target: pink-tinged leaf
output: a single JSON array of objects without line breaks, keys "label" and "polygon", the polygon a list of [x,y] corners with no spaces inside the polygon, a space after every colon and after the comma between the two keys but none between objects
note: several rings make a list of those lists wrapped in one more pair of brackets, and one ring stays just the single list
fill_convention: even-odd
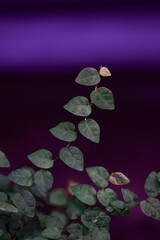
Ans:
[{"label": "pink-tinged leaf", "polygon": [[115,172],[111,174],[109,178],[109,180],[112,184],[117,185],[124,185],[129,183],[130,181],[123,173],[119,172]]},{"label": "pink-tinged leaf", "polygon": [[99,71],[99,74],[102,76],[106,77],[111,76],[111,74],[109,70],[107,70],[109,69],[105,67],[101,67]]}]

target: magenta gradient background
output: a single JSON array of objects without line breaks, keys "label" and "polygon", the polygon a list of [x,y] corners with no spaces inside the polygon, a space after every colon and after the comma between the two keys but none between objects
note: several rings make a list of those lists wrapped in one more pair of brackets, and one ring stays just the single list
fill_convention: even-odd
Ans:
[{"label": "magenta gradient background", "polygon": [[[159,79],[160,71],[160,9],[158,1],[124,1],[75,1],[48,1],[18,1],[0,0],[0,108],[1,112],[0,119],[0,149],[4,151],[9,159],[13,169],[25,166],[34,166],[27,160],[27,155],[41,148],[45,148],[51,151],[54,157],[58,156],[59,149],[67,144],[53,137],[49,131],[49,129],[62,121],[72,121],[77,125],[81,118],[73,115],[63,109],[63,105],[74,96],[81,95],[88,97],[93,88],[79,85],[74,81],[78,73],[85,67],[94,67],[98,69],[102,65],[109,67],[113,77],[103,79],[99,86],[106,86],[114,92],[116,111],[104,111],[93,106],[93,111],[91,115],[101,126],[101,139],[100,144],[95,144],[80,136],[72,145],[79,147],[84,154],[85,162],[85,167],[97,165],[105,166],[110,173],[114,171],[121,171],[129,177],[131,182],[127,187],[139,195],[139,200],[148,198],[144,191],[144,180],[152,170],[160,171],[160,142],[159,138],[160,132],[160,83]],[[112,240],[158,239],[159,231],[159,222],[142,215],[138,205],[128,216],[120,217],[112,216],[111,229]],[[73,170],[66,166],[58,160],[52,170],[55,180],[54,187],[66,187],[68,178],[78,182],[92,184],[86,173]],[[120,187],[112,186],[118,193],[121,199]],[[5,169],[0,172],[9,173],[10,169]]]}]

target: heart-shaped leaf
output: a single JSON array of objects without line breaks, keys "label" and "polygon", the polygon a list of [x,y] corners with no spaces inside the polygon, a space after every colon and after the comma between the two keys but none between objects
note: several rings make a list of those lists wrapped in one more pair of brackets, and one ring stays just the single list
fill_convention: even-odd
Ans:
[{"label": "heart-shaped leaf", "polygon": [[108,182],[109,174],[105,168],[104,167],[96,166],[94,167],[90,167],[86,168],[86,170],[89,176],[95,184],[99,187],[104,188],[108,186]]},{"label": "heart-shaped leaf", "polygon": [[52,153],[49,151],[45,149],[40,149],[42,150],[39,150],[29,155],[28,158],[33,164],[40,168],[42,168],[47,169],[52,167],[53,165],[52,157]]},{"label": "heart-shaped leaf", "polygon": [[41,194],[45,197],[50,189],[52,188],[53,182],[54,180],[52,174],[48,171],[37,171],[34,175],[34,182]]},{"label": "heart-shaped leaf", "polygon": [[11,166],[9,161],[8,160],[5,154],[0,150],[0,167],[10,167]]},{"label": "heart-shaped leaf", "polygon": [[95,205],[96,203],[96,190],[91,186],[87,184],[79,184],[77,185],[71,186],[71,189],[75,196],[82,202],[89,205]]},{"label": "heart-shaped leaf", "polygon": [[22,169],[17,169],[11,172],[8,176],[9,179],[15,183],[21,185],[21,186],[25,186],[30,187],[32,184],[32,176],[31,172],[27,169],[25,168],[20,168]]},{"label": "heart-shaped leaf", "polygon": [[89,116],[91,112],[91,108],[89,104],[89,102],[87,98],[82,96],[77,96],[73,98],[65,105],[64,104],[64,109],[65,109],[71,113],[75,115],[85,117]]},{"label": "heart-shaped leaf", "polygon": [[105,189],[102,189],[97,192],[97,197],[100,203],[104,206],[111,205],[109,204],[116,200],[118,199],[117,195],[114,190],[113,190],[109,188]]},{"label": "heart-shaped leaf", "polygon": [[80,72],[75,80],[78,83],[82,85],[88,86],[92,86],[97,85],[100,81],[101,80],[97,70],[94,68],[86,68],[82,70],[80,71],[82,72]]},{"label": "heart-shaped leaf", "polygon": [[92,233],[92,239],[95,240],[110,240],[110,235],[108,231],[104,228],[99,229],[98,227],[94,229]]},{"label": "heart-shaped leaf", "polygon": [[142,211],[145,215],[150,216],[157,220],[160,220],[160,201],[158,199],[154,198],[149,198],[146,200],[141,201],[140,206],[140,207]]},{"label": "heart-shaped leaf", "polygon": [[92,91],[90,97],[93,103],[99,108],[109,110],[114,110],[115,106],[114,108],[114,100],[112,92],[108,89],[104,87],[101,87],[96,90]]},{"label": "heart-shaped leaf", "polygon": [[130,207],[134,207],[135,206],[137,201],[138,201],[138,196],[134,193],[128,189],[124,189],[122,188],[121,190],[124,200]]},{"label": "heart-shaped leaf", "polygon": [[49,202],[50,204],[58,207],[62,207],[66,206],[68,200],[67,197],[66,191],[62,189],[58,189],[51,191],[49,194]]},{"label": "heart-shaped leaf", "polygon": [[51,226],[53,227],[49,227],[43,230],[42,232],[42,236],[50,239],[59,239],[61,235],[61,230],[60,232],[59,228],[55,227]]},{"label": "heart-shaped leaf", "polygon": [[0,192],[0,202],[7,202],[8,201],[8,197],[4,192]]},{"label": "heart-shaped leaf", "polygon": [[18,212],[18,209],[14,206],[8,203],[2,202],[0,202],[0,210],[2,211],[15,213]]},{"label": "heart-shaped leaf", "polygon": [[18,209],[20,211],[26,215],[26,216],[30,217],[34,217],[35,212],[36,202],[34,197],[31,192],[30,192],[26,190],[21,193],[16,193],[12,199],[12,201],[14,204]]},{"label": "heart-shaped leaf", "polygon": [[153,197],[157,196],[157,195],[160,191],[160,182],[158,180],[158,173],[153,171],[153,172],[150,173],[147,178],[145,182],[145,190],[148,196]]},{"label": "heart-shaped leaf", "polygon": [[77,136],[77,134],[75,130],[75,125],[73,123],[69,122],[62,122],[60,123],[55,127],[51,129],[50,130],[51,133],[56,137],[62,140],[69,142],[76,140]]},{"label": "heart-shaped leaf", "polygon": [[85,209],[85,207],[83,203],[76,198],[78,197],[72,196],[69,200],[67,204],[66,212],[70,219],[75,220],[73,219],[77,219],[77,217],[82,215]]},{"label": "heart-shaped leaf", "polygon": [[106,77],[111,76],[111,74],[109,70],[107,70],[109,69],[105,67],[101,67],[99,71],[99,74],[102,76]]},{"label": "heart-shaped leaf", "polygon": [[123,173],[119,172],[115,172],[113,173],[109,176],[109,180],[112,184],[117,185],[124,185],[129,183],[130,181]]},{"label": "heart-shaped leaf", "polygon": [[96,121],[92,119],[88,119],[81,121],[78,125],[79,132],[84,136],[90,140],[96,143],[99,143],[100,133],[100,128]]},{"label": "heart-shaped leaf", "polygon": [[70,167],[79,171],[83,171],[84,165],[84,161],[82,152],[77,148],[73,146],[66,148],[62,148],[59,153],[60,158],[64,163]]}]

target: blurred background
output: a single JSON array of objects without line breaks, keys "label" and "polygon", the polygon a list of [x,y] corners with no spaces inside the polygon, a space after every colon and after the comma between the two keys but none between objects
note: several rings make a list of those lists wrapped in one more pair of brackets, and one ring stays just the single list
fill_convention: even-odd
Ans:
[{"label": "blurred background", "polygon": [[[112,90],[115,100],[115,111],[104,111],[93,106],[91,117],[97,121],[101,128],[101,139],[100,144],[93,143],[81,136],[72,144],[80,148],[84,155],[85,167],[98,165],[106,167],[109,172],[119,171],[124,173],[131,181],[126,187],[138,194],[140,201],[147,198],[144,189],[144,183],[146,178],[151,171],[160,171],[160,142],[159,138],[160,132],[160,83],[159,79],[160,71],[160,4],[158,0],[132,0],[128,1],[106,0],[80,0],[73,1],[55,0],[0,0],[0,149],[5,152],[12,165],[11,170],[25,166],[33,166],[26,157],[31,153],[42,148],[50,150],[55,158],[58,154],[59,150],[67,144],[53,137],[48,130],[62,121],[71,121],[77,125],[81,118],[73,115],[63,109],[63,105],[74,96],[80,95],[88,97],[93,88],[79,85],[75,83],[75,79],[80,71],[86,67],[95,67],[98,71],[102,64],[112,72],[112,77],[102,79],[100,86],[104,86]],[[142,239],[146,240],[157,239],[159,232],[159,222],[143,215],[138,206],[127,216],[121,217],[112,217],[111,226],[111,234],[112,240],[125,240]],[[51,170],[55,179],[54,187],[67,187],[67,181],[72,178],[75,182],[93,184],[85,172],[80,172],[71,169],[59,160]],[[121,200],[120,187],[112,187],[117,191]],[[10,169],[1,169],[1,173],[10,173]]]}]

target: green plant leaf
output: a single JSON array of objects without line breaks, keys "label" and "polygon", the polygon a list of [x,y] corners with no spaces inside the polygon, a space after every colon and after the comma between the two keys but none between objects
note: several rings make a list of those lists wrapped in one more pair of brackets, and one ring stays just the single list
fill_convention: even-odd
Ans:
[{"label": "green plant leaf", "polygon": [[124,185],[129,183],[130,181],[123,173],[119,172],[115,172],[113,173],[109,176],[109,180],[112,184],[117,185]]},{"label": "green plant leaf", "polygon": [[111,212],[112,215],[123,216],[129,213],[130,211],[128,205],[129,204],[126,204],[122,201],[118,200],[114,200],[116,201],[110,202],[109,207],[113,208],[110,210],[109,210],[107,206],[106,208],[107,210]]},{"label": "green plant leaf", "polygon": [[52,205],[59,207],[65,207],[67,203],[68,200],[67,197],[66,191],[63,189],[56,189],[52,191],[49,193],[49,203]]},{"label": "green plant leaf", "polygon": [[78,223],[72,223],[74,224],[70,224],[66,229],[69,233],[74,233],[76,237],[79,237],[83,235],[83,226]]},{"label": "green plant leaf", "polygon": [[68,218],[65,212],[58,210],[54,210],[51,212],[51,216],[55,216],[59,218],[61,221],[63,225],[63,228],[66,227],[68,222]]},{"label": "green plant leaf", "polygon": [[157,195],[160,191],[160,182],[158,180],[158,173],[153,171],[153,172],[150,173],[147,178],[145,182],[145,190],[148,196],[153,197],[157,196]]},{"label": "green plant leaf", "polygon": [[59,239],[61,235],[61,231],[56,227],[52,227],[54,226],[50,227],[49,227],[42,231],[42,236],[50,239]]},{"label": "green plant leaf", "polygon": [[9,179],[15,183],[21,185],[21,186],[25,186],[30,187],[32,184],[32,176],[31,172],[27,169],[23,168],[19,169],[17,169],[13,171],[8,175],[8,179]]},{"label": "green plant leaf", "polygon": [[47,238],[41,237],[36,237],[32,240],[47,240]]},{"label": "green plant leaf", "polygon": [[75,130],[75,125],[73,123],[69,122],[62,122],[60,123],[56,126],[54,128],[50,129],[50,132],[56,137],[61,140],[63,140],[69,142],[76,140],[77,136],[77,132]]},{"label": "green plant leaf", "polygon": [[51,226],[56,227],[61,231],[63,230],[63,223],[62,222],[58,217],[54,216],[47,216],[47,218],[45,220],[46,227],[48,228],[49,227],[53,227]]},{"label": "green plant leaf", "polygon": [[99,201],[103,206],[107,206],[108,205],[112,202],[118,199],[117,195],[114,190],[113,190],[109,188],[105,189],[102,189],[97,192],[97,197]]},{"label": "green plant leaf", "polygon": [[32,163],[38,167],[46,169],[51,168],[53,165],[52,157],[52,153],[49,151],[44,149],[40,149],[42,150],[39,150],[29,155],[28,158]]},{"label": "green plant leaf", "polygon": [[84,165],[84,161],[82,152],[77,148],[73,146],[69,147],[65,148],[67,147],[65,147],[60,150],[59,154],[60,158],[64,163],[70,167],[79,171],[83,171]]},{"label": "green plant leaf", "polygon": [[93,209],[86,209],[81,217],[81,220],[85,227],[86,227],[91,231],[95,228],[97,227],[100,228],[106,227],[104,228],[109,229],[110,217],[106,215],[103,211],[104,210],[98,207],[94,207]]},{"label": "green plant leaf", "polygon": [[0,167],[6,168],[4,167],[10,167],[11,166],[10,163],[7,158],[5,154],[0,150]]},{"label": "green plant leaf", "polygon": [[94,167],[90,167],[86,168],[86,170],[89,176],[94,183],[99,187],[104,188],[108,186],[108,182],[109,174],[105,168],[104,167],[96,166]]},{"label": "green plant leaf", "polygon": [[82,70],[80,72],[75,80],[78,83],[82,85],[88,86],[92,86],[97,85],[100,81],[101,80],[97,70],[94,68],[88,67],[90,68],[85,68]]},{"label": "green plant leaf", "polygon": [[52,174],[48,171],[37,171],[34,175],[34,182],[41,194],[45,197],[50,189],[52,188],[53,182],[54,180]]},{"label": "green plant leaf", "polygon": [[142,211],[145,215],[150,216],[157,220],[160,220],[160,201],[158,199],[154,198],[150,197],[152,198],[149,198],[146,200],[141,201],[140,206],[140,207]]},{"label": "green plant leaf", "polygon": [[80,201],[74,196],[72,196],[69,200],[67,204],[66,212],[69,217],[69,218],[73,220],[82,215],[85,209],[85,208],[84,204]]},{"label": "green plant leaf", "polygon": [[3,175],[5,174],[0,174],[0,189],[3,189],[1,190],[5,189],[10,181],[7,176]]},{"label": "green plant leaf", "polygon": [[22,216],[18,213],[20,212],[11,214],[9,221],[9,228],[11,229],[15,229],[13,230],[18,229],[19,229],[21,225]]},{"label": "green plant leaf", "polygon": [[30,217],[34,217],[35,212],[36,202],[34,197],[31,192],[30,192],[26,190],[21,193],[16,193],[12,199],[12,201],[14,204],[18,209],[20,211],[26,215],[26,216]]},{"label": "green plant leaf", "polygon": [[7,196],[4,192],[0,192],[0,202],[7,202],[8,201],[8,197]]},{"label": "green plant leaf", "polygon": [[90,97],[92,101],[98,108],[103,109],[110,110],[114,110],[115,106],[114,105],[114,100],[112,92],[108,89],[104,87],[101,87],[96,90],[92,91]]},{"label": "green plant leaf", "polygon": [[160,183],[160,173],[159,171],[157,177],[158,175],[158,180]]},{"label": "green plant leaf", "polygon": [[86,204],[91,205],[95,205],[96,203],[96,191],[91,185],[85,184],[80,184],[72,186],[71,185],[71,189],[72,191],[79,200]]},{"label": "green plant leaf", "polygon": [[137,201],[138,201],[138,195],[137,195],[128,189],[124,189],[122,188],[121,190],[124,200],[130,207],[134,207],[135,206]]},{"label": "green plant leaf", "polygon": [[100,228],[95,228],[92,233],[92,239],[95,240],[110,240],[110,235],[108,231],[104,228],[98,229]]},{"label": "green plant leaf", "polygon": [[5,230],[0,229],[0,239],[3,240],[11,240],[11,235]]},{"label": "green plant leaf", "polygon": [[100,128],[96,121],[92,119],[85,119],[87,120],[82,120],[78,125],[79,132],[85,137],[90,140],[96,143],[99,143],[100,133]]},{"label": "green plant leaf", "polygon": [[0,210],[2,211],[9,212],[13,212],[14,213],[18,212],[18,209],[16,208],[14,208],[16,207],[8,203],[2,202],[0,202]]},{"label": "green plant leaf", "polygon": [[75,115],[85,117],[89,116],[91,112],[91,108],[89,104],[89,102],[87,98],[82,96],[77,96],[73,98],[65,105],[64,104],[64,109]]}]

